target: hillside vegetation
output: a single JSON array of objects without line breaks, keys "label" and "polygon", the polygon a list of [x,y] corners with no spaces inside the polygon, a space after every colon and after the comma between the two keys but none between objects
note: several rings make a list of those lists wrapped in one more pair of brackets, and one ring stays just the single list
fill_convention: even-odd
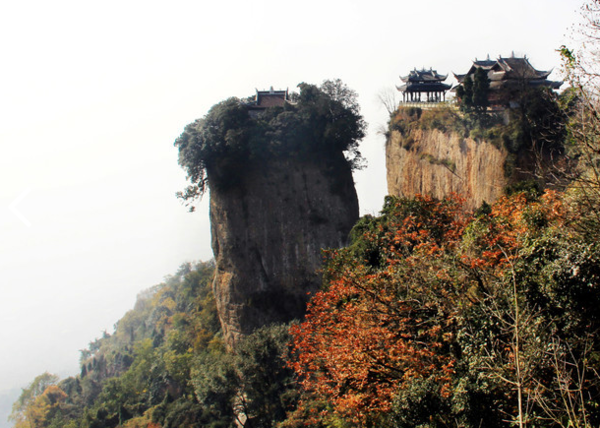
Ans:
[{"label": "hillside vegetation", "polygon": [[294,403],[295,394],[283,390],[291,381],[291,372],[281,361],[288,338],[288,326],[276,326],[258,331],[243,342],[234,353],[227,353],[223,345],[211,287],[214,265],[210,263],[184,264],[178,272],[164,282],[140,294],[134,309],[128,312],[117,324],[113,335],[107,334],[91,343],[88,349],[82,351],[80,375],[61,380],[48,373],[40,375],[25,389],[13,407],[12,418],[16,427],[91,428],[134,427],[232,427],[241,411],[259,421],[268,417],[283,421],[286,407]]},{"label": "hillside vegetation", "polygon": [[324,287],[311,300],[305,321],[290,327],[274,325],[257,331],[228,354],[222,346],[210,288],[211,264],[187,265],[166,282],[141,295],[135,308],[120,321],[114,334],[95,341],[82,356],[82,374],[61,381],[46,373],[35,380],[15,405],[13,416],[17,427],[235,427],[237,422],[246,427],[453,427],[506,426],[507,421],[527,427],[592,427],[600,425],[600,314],[600,254],[598,212],[580,210],[586,200],[577,188],[565,193],[518,192],[467,216],[456,197],[440,201],[424,197],[409,199],[388,198],[380,217],[363,217],[355,227],[349,248],[329,251]]}]

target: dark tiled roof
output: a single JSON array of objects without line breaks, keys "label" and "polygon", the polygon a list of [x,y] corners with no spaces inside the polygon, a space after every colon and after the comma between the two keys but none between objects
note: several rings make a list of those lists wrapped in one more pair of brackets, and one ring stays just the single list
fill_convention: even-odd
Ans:
[{"label": "dark tiled roof", "polygon": [[496,63],[496,61],[492,60],[489,59],[489,56],[488,59],[485,60],[478,60],[476,59],[473,63],[474,66],[486,69],[492,68]]},{"label": "dark tiled roof", "polygon": [[545,79],[551,73],[548,71],[538,71],[531,65],[526,57],[521,58],[511,57],[509,58],[499,58],[493,68],[494,71],[504,71],[507,75],[508,78],[519,79]]},{"label": "dark tiled roof", "polygon": [[416,68],[408,73],[410,74],[406,76],[400,76],[401,80],[406,83],[411,82],[417,83],[418,82],[440,82],[444,81],[447,77],[447,75],[442,75],[436,72],[438,71],[430,68],[429,70],[421,69],[423,70],[417,70]]},{"label": "dark tiled roof", "polygon": [[256,90],[256,94],[254,102],[250,107],[254,108],[261,109],[272,107],[281,107],[285,105],[285,103],[289,101],[288,90],[274,90],[271,86],[271,89],[267,91],[260,91]]},{"label": "dark tiled roof", "polygon": [[477,68],[482,68],[488,72],[488,77],[490,80],[490,88],[494,89],[502,87],[506,81],[526,80],[531,86],[547,86],[557,90],[562,84],[562,82],[549,81],[547,78],[552,70],[548,71],[544,71],[536,70],[530,63],[527,57],[516,57],[512,56],[508,58],[499,57],[497,60],[480,60],[475,60],[467,74],[453,74],[460,84],[463,82],[466,76],[473,74]]}]

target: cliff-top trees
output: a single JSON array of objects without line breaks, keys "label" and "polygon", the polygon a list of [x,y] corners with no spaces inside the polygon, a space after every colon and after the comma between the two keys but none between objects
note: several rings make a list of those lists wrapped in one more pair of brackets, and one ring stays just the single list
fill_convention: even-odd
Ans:
[{"label": "cliff-top trees", "polygon": [[479,117],[485,113],[489,104],[488,98],[490,83],[487,73],[487,71],[482,68],[477,68],[472,78],[469,76],[466,77],[462,85],[458,86],[456,94],[460,102],[460,110],[468,114],[472,114]]},{"label": "cliff-top trees", "polygon": [[354,167],[359,166],[362,159],[358,150],[358,143],[365,136],[366,124],[360,113],[355,93],[338,80],[324,82],[320,87],[304,83],[299,84],[300,94],[294,97],[298,102],[287,103],[282,107],[271,107],[258,114],[249,115],[250,105],[236,98],[231,98],[213,106],[205,117],[188,125],[174,143],[179,149],[179,163],[186,171],[191,185],[177,195],[190,203],[206,191],[209,177],[213,185],[227,184],[227,180],[235,179],[235,174],[242,174],[249,161],[259,162],[269,158],[281,156],[310,156],[328,151],[347,152]]}]

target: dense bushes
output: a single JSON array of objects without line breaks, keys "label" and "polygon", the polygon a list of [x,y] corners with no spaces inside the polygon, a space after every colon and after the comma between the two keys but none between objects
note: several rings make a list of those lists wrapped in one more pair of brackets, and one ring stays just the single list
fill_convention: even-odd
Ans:
[{"label": "dense bushes", "polygon": [[331,253],[326,274],[327,286],[310,301],[306,321],[293,329],[295,354],[294,367],[304,386],[304,396],[293,418],[309,418],[309,426],[416,427],[501,427],[505,421],[539,427],[596,426],[600,421],[600,319],[597,314],[600,296],[600,245],[569,227],[569,210],[557,193],[517,193],[479,211],[475,216],[465,217],[457,199],[437,201],[422,196],[414,199],[387,199],[381,218],[364,217],[354,230],[352,246]]},{"label": "dense bushes", "polygon": [[244,173],[250,162],[258,163],[281,156],[303,158],[323,155],[328,152],[346,152],[353,167],[360,166],[362,159],[358,150],[358,143],[365,136],[366,124],[360,114],[355,92],[346,87],[340,80],[326,81],[319,87],[311,84],[301,83],[294,103],[287,103],[282,107],[271,107],[258,114],[249,115],[250,105],[236,98],[231,98],[213,106],[205,117],[187,125],[175,144],[179,149],[179,163],[186,171],[191,185],[178,195],[183,199],[191,201],[205,193],[209,178],[213,186],[234,184]]},{"label": "dense bushes", "polygon": [[417,107],[400,107],[391,115],[389,126],[389,131],[398,131],[404,136],[408,136],[412,130],[418,129],[427,130],[437,129],[443,132],[452,131],[463,135],[467,130],[466,123],[458,113],[457,111],[450,107],[438,107],[424,110]]}]

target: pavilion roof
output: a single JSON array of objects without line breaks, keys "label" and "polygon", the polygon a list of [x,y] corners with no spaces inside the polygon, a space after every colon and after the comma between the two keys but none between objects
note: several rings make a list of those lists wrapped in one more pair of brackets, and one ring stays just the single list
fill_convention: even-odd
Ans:
[{"label": "pavilion roof", "polygon": [[418,71],[416,68],[409,72],[408,76],[400,76],[401,80],[406,83],[410,82],[415,83],[438,82],[443,82],[447,77],[447,75],[442,75],[437,72],[438,71],[431,68],[428,70],[423,69]]},{"label": "pavilion roof", "polygon": [[489,54],[486,60],[481,60],[475,59],[477,60],[473,61],[473,65],[480,68],[489,69],[493,67],[496,63],[496,61],[495,60],[491,60],[490,61]]},{"label": "pavilion roof", "polygon": [[562,82],[555,82],[546,80],[553,70],[541,71],[534,68],[531,64],[526,56],[522,57],[515,57],[514,54],[509,58],[500,57],[496,60],[490,60],[489,57],[485,60],[475,60],[469,70],[466,74],[459,74],[453,73],[460,85],[467,76],[474,74],[477,68],[482,68],[488,72],[488,77],[491,83],[489,87],[493,88],[503,86],[500,82],[512,80],[525,80],[534,85],[544,85],[556,89],[561,86]]}]

